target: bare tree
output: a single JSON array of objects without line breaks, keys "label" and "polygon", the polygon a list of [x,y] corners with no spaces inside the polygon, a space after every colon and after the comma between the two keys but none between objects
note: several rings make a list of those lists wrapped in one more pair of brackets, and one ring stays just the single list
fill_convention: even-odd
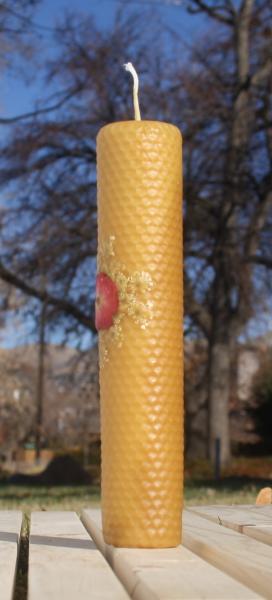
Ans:
[{"label": "bare tree", "polygon": [[[154,31],[152,41],[144,25],[146,18],[119,15],[111,34],[99,32],[92,21],[69,17],[55,32],[60,54],[47,66],[47,86],[54,85],[54,94],[44,99],[44,106],[12,125],[9,138],[2,146],[0,169],[0,184],[10,200],[1,214],[2,228],[2,250],[0,256],[0,278],[30,297],[23,309],[35,318],[39,313],[38,300],[46,300],[49,325],[80,339],[83,329],[94,330],[91,300],[94,296],[94,281],[96,246],[96,212],[95,139],[98,129],[107,122],[131,118],[130,81],[120,73],[120,64],[129,57],[143,74],[141,89],[142,112],[146,118],[170,120],[181,126],[185,136],[186,314],[197,332],[201,332],[208,342],[209,367],[207,376],[209,415],[209,455],[213,458],[215,439],[221,440],[223,462],[227,462],[230,454],[228,419],[231,362],[236,341],[256,309],[258,295],[260,262],[272,260],[268,245],[268,234],[271,221],[271,53],[267,31],[270,15],[268,2],[255,3],[246,0],[235,6],[227,0],[219,3],[189,0],[190,11],[203,11],[219,26],[192,50],[188,67],[171,62],[158,33]],[[41,256],[47,275],[47,289],[39,288]]]},{"label": "bare tree", "polygon": [[[128,56],[135,62],[141,72],[147,69],[146,52],[151,43],[144,19],[140,17],[118,15],[115,26],[110,35],[99,32],[91,19],[83,21],[70,15],[56,31],[56,41],[60,50],[58,57],[47,66],[47,86],[53,83],[57,91],[45,100],[46,106],[54,106],[54,110],[43,112],[41,108],[12,127],[10,136],[2,149],[0,173],[0,184],[9,196],[8,208],[2,211],[2,251],[0,257],[0,275],[3,280],[15,286],[31,298],[47,301],[47,318],[52,327],[62,327],[68,336],[82,333],[82,327],[94,331],[92,300],[94,296],[94,275],[96,267],[96,157],[95,138],[100,127],[113,120],[132,118],[130,81],[122,73],[121,66]],[[142,93],[142,104],[145,114],[156,115],[151,99],[155,86],[158,99],[156,109],[157,115],[164,112],[164,107],[167,102],[167,90],[160,92],[168,83],[160,77],[163,71],[171,74],[171,67],[163,69],[162,60],[155,61],[151,54],[149,78],[143,76]],[[39,285],[41,257],[47,278],[47,288],[42,290]],[[25,308],[38,315],[38,305],[32,301]],[[152,77],[157,86],[151,85]],[[153,47],[159,42],[153,39]]]},{"label": "bare tree", "polygon": [[186,172],[187,228],[187,311],[208,340],[209,354],[208,374],[209,456],[214,457],[216,438],[221,441],[222,463],[228,462],[230,455],[229,417],[229,402],[231,379],[231,364],[236,342],[256,308],[258,272],[253,266],[253,261],[265,264],[268,248],[268,231],[272,208],[271,186],[272,182],[271,109],[272,64],[271,47],[267,33],[272,24],[271,8],[268,2],[242,1],[235,5],[227,0],[208,2],[200,0],[189,1],[190,12],[203,12],[217,24],[212,37],[206,37],[204,46],[194,49],[194,76],[188,74],[186,83],[187,107],[185,114],[187,142]]}]

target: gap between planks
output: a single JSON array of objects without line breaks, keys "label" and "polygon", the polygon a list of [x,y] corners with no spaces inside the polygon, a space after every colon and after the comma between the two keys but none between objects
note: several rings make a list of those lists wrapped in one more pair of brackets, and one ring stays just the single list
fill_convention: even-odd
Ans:
[{"label": "gap between planks", "polygon": [[188,507],[188,510],[221,525],[232,529],[240,533],[243,533],[257,540],[272,546],[272,505],[258,506],[254,505],[226,506],[213,506]]},{"label": "gap between planks", "polygon": [[[272,547],[265,544],[212,521],[204,516],[201,516],[189,510],[185,510],[183,516],[183,542],[185,546],[212,564],[252,589],[266,598],[271,598],[272,582]],[[216,509],[220,512],[220,506]]]},{"label": "gap between planks", "polygon": [[70,600],[128,600],[127,593],[88,534],[75,512],[46,512],[33,512],[31,518],[29,552],[29,573],[28,600],[59,600],[63,599]]}]

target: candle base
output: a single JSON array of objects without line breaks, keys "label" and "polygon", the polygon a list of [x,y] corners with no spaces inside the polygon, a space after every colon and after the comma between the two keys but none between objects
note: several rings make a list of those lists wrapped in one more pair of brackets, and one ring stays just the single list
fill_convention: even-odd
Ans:
[{"label": "candle base", "polygon": [[121,531],[113,531],[110,533],[103,530],[104,540],[106,543],[115,547],[133,548],[152,549],[159,549],[176,547],[181,544],[181,530],[174,532],[157,531],[155,534],[146,534],[146,532],[142,530],[136,531],[134,527],[133,532],[129,530],[127,532]]}]

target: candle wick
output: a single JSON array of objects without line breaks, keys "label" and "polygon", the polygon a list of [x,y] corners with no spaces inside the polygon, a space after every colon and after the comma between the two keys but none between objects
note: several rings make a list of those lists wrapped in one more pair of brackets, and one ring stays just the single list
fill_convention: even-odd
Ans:
[{"label": "candle wick", "polygon": [[134,67],[131,62],[130,62],[123,65],[126,71],[130,72],[133,78],[133,98],[134,108],[135,120],[141,120],[141,116],[140,112],[138,96],[139,84],[139,80],[138,75]]}]

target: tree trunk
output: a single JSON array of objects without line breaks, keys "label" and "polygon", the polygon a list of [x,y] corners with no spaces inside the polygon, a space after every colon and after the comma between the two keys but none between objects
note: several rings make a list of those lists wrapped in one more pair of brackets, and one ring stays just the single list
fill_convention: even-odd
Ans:
[{"label": "tree trunk", "polygon": [[[238,206],[240,199],[240,176],[246,154],[251,121],[249,102],[248,80],[249,76],[249,45],[250,21],[254,0],[244,0],[241,6],[234,30],[234,40],[237,62],[237,78],[238,92],[233,105],[233,121],[230,133],[229,148],[226,164],[226,179],[229,183],[228,195],[223,199],[222,216],[224,216],[224,232],[220,231],[218,239],[219,248],[214,265],[216,275],[214,285],[214,303],[209,354],[208,393],[209,419],[209,443],[208,454],[215,465],[216,443],[220,448],[221,466],[226,465],[230,459],[229,409],[231,388],[231,368],[232,364],[231,355],[235,344],[236,336],[232,330],[233,320],[232,293],[239,285],[235,277],[235,263],[236,257],[232,254],[237,242],[234,232],[237,228],[236,215],[232,208],[232,203],[235,199]],[[236,306],[237,314],[240,307]]]},{"label": "tree trunk", "polygon": [[214,280],[212,297],[213,301],[211,306],[212,316],[211,331],[209,339],[208,368],[208,417],[209,421],[208,432],[208,455],[214,465],[216,461],[216,445],[220,453],[220,460],[221,466],[227,465],[231,457],[230,442],[229,413],[229,407],[231,387],[231,370],[232,362],[231,360],[232,350],[235,345],[236,337],[236,330],[232,321],[230,301],[231,284],[227,254],[219,250],[216,258],[215,269],[217,274]]},{"label": "tree trunk", "polygon": [[36,420],[35,443],[35,449],[36,459],[37,463],[40,459],[41,449],[42,432],[43,418],[43,404],[44,382],[44,367],[45,345],[45,338],[46,316],[46,304],[43,300],[41,308],[40,324],[39,333],[39,344],[38,367],[37,385],[36,398]]},{"label": "tree trunk", "polygon": [[230,385],[230,368],[231,364],[230,347],[227,339],[224,341],[214,339],[209,350],[209,387],[208,392],[209,414],[209,445],[208,452],[213,464],[215,464],[216,440],[219,440],[220,448],[220,458],[221,466],[225,466],[229,462],[231,453],[230,448],[229,421],[229,407]]}]

